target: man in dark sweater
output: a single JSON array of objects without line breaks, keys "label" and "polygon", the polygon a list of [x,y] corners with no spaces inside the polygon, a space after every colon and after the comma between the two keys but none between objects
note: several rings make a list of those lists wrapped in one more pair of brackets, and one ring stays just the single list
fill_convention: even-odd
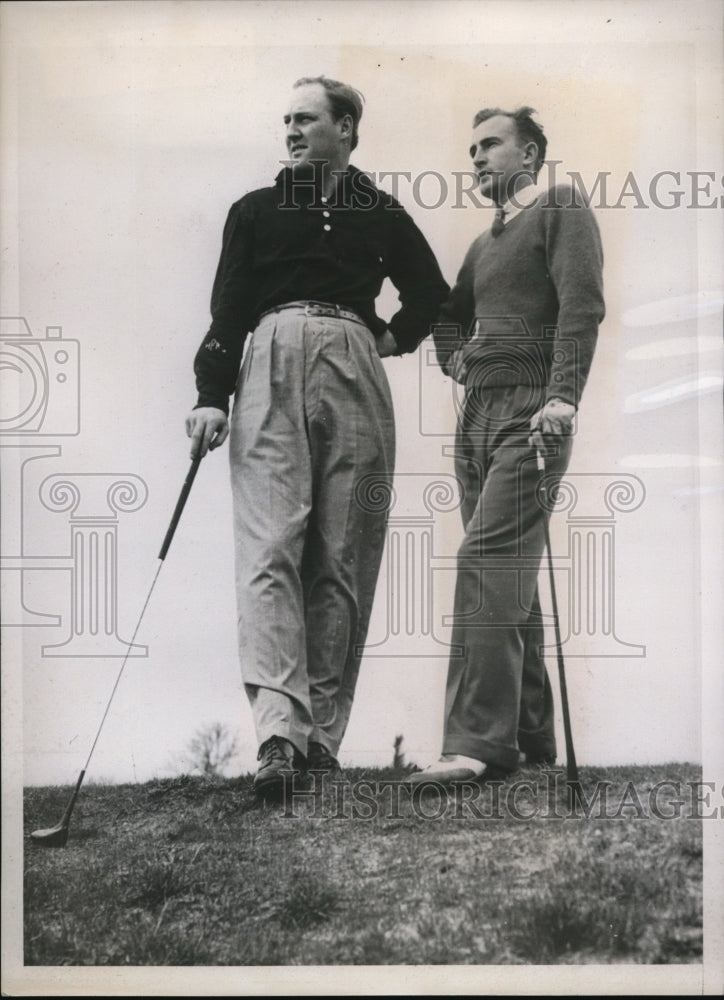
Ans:
[{"label": "man in dark sweater", "polygon": [[515,771],[522,756],[529,762],[554,762],[556,753],[552,692],[542,653],[544,639],[536,579],[544,546],[544,518],[550,516],[540,498],[536,450],[545,455],[547,491],[554,489],[569,464],[575,413],[587,378],[604,309],[602,286],[602,251],[597,224],[588,206],[567,186],[541,191],[535,182],[546,152],[546,138],[527,107],[511,112],[484,109],[475,116],[470,151],[482,194],[492,200],[497,208],[493,227],[473,241],[434,332],[437,355],[442,370],[466,386],[456,438],[456,472],[464,489],[461,506],[465,535],[460,547],[446,697],[442,756],[436,764],[411,776],[412,784],[469,780]]},{"label": "man in dark sweater", "polygon": [[[361,95],[349,86],[321,77],[297,81],[285,121],[289,163],[271,186],[247,194],[230,208],[212,296],[212,324],[194,359],[199,402],[186,419],[194,456],[222,444],[229,432],[228,396],[235,391],[230,437],[240,661],[260,746],[255,788],[262,796],[279,792],[297,768],[338,773],[337,753],[349,718],[384,542],[389,487],[394,467],[395,439],[391,394],[380,357],[413,351],[428,332],[449,290],[425,237],[395,199],[374,187],[367,176],[349,164],[362,110]],[[386,276],[397,287],[402,307],[387,324],[375,314],[375,300]]]}]

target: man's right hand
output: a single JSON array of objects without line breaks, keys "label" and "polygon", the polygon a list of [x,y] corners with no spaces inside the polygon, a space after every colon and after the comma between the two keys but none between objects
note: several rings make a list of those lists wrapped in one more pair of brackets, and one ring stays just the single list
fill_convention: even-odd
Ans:
[{"label": "man's right hand", "polygon": [[191,458],[194,459],[199,456],[203,458],[209,450],[213,450],[223,444],[229,434],[229,424],[227,416],[223,410],[213,407],[200,407],[191,411],[186,418],[186,428],[187,436],[191,438]]}]

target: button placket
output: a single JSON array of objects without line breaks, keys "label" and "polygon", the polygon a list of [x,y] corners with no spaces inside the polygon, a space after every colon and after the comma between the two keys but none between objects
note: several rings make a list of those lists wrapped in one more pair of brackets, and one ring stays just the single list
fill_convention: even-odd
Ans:
[{"label": "button placket", "polygon": [[[329,210],[325,207],[322,212],[322,216],[326,219],[330,219],[330,214]],[[323,229],[326,233],[331,231],[331,226],[328,222],[323,225]],[[324,206],[328,206],[328,198],[322,195],[321,200]]]}]

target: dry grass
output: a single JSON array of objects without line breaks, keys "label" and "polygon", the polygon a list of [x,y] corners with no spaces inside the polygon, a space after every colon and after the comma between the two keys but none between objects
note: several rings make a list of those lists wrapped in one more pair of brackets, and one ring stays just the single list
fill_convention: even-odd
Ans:
[{"label": "dry grass", "polygon": [[[513,781],[485,789],[474,805],[484,818],[432,794],[416,803],[404,796],[394,805],[388,792],[374,784],[395,777],[390,771],[351,773],[358,797],[303,798],[292,808],[262,806],[253,799],[248,778],[217,780],[187,777],[132,786],[87,786],[80,796],[65,849],[44,849],[26,841],[25,963],[47,965],[537,964],[606,962],[675,963],[702,961],[702,822],[686,814],[670,819],[638,814],[634,807],[588,817],[568,814],[562,787],[536,812],[530,807],[543,780],[534,770],[515,776],[528,782],[512,809],[493,805],[509,800]],[[609,782],[609,805],[635,794],[646,808],[657,781],[669,780],[683,787],[700,779],[698,769],[687,764],[651,768],[583,769],[583,787],[590,801],[597,783]],[[26,792],[26,831],[52,823],[62,812],[70,789],[32,788]]]}]

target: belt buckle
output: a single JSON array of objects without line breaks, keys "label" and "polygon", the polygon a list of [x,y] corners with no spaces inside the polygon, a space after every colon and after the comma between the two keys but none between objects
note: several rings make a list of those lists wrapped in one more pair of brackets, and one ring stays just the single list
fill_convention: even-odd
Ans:
[{"label": "belt buckle", "polygon": [[314,316],[331,316],[340,317],[341,313],[339,305],[328,304],[313,302],[307,302],[305,305],[305,313],[307,317]]}]

